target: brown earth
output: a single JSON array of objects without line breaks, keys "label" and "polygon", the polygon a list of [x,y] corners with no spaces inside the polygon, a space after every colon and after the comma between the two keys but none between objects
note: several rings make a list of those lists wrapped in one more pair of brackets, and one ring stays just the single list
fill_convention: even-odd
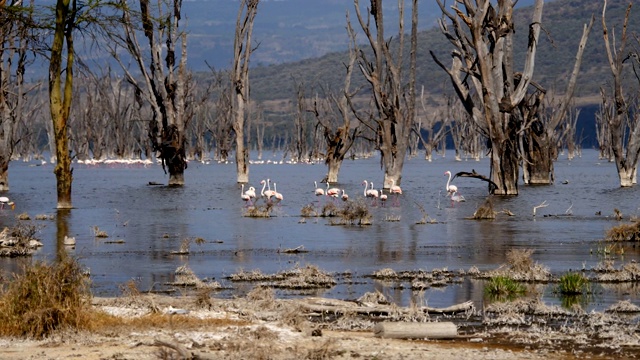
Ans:
[{"label": "brown earth", "polygon": [[143,319],[137,322],[128,322],[92,331],[62,331],[44,340],[0,339],[0,359],[7,359],[317,359],[581,359],[633,358],[640,355],[638,337],[633,327],[620,327],[620,323],[603,314],[596,316],[580,329],[571,326],[543,327],[538,321],[526,326],[518,322],[503,320],[507,318],[517,319],[520,315],[503,312],[501,321],[497,317],[478,326],[464,326],[464,319],[472,319],[476,315],[468,314],[458,317],[450,315],[424,317],[415,312],[409,316],[410,309],[397,308],[399,316],[385,315],[393,320],[436,321],[463,320],[458,323],[460,338],[448,340],[413,340],[380,338],[374,336],[372,329],[377,318],[349,314],[348,308],[340,315],[309,310],[309,299],[286,300],[273,298],[271,294],[258,296],[250,294],[243,299],[220,299],[198,296],[186,296],[174,297],[148,294],[113,298],[93,298],[93,306],[120,319]]}]

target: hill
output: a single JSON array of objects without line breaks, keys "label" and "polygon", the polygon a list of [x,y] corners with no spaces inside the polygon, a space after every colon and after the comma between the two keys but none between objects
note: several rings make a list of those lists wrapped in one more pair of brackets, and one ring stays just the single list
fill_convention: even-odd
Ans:
[{"label": "hill", "polygon": [[[545,4],[543,15],[543,30],[537,56],[534,80],[541,84],[546,88],[563,90],[574,62],[575,55],[584,24],[588,23],[592,15],[597,18],[590,35],[585,52],[576,94],[584,104],[593,104],[599,101],[599,88],[609,81],[610,74],[602,37],[602,24],[601,20],[602,4],[601,0],[557,0]],[[305,85],[309,89],[340,84],[344,75],[343,64],[347,56],[346,52],[332,52],[316,58],[311,58],[284,64],[274,64],[255,67],[251,73],[252,97],[259,100],[293,99],[294,95],[293,79]],[[436,94],[450,91],[451,87],[444,73],[435,63],[429,54],[430,49],[446,64],[449,60],[449,52],[453,49],[436,27],[420,32],[418,55],[418,85],[430,89]],[[516,58],[522,65],[528,36],[528,24],[531,18],[532,8],[528,6],[516,10],[514,16],[516,23]],[[621,0],[610,0],[607,10],[607,26],[619,34],[628,2]],[[640,12],[632,9],[629,25],[629,33],[640,33]],[[632,36],[629,40],[629,47],[639,44]],[[363,78],[354,80],[363,84]]]}]

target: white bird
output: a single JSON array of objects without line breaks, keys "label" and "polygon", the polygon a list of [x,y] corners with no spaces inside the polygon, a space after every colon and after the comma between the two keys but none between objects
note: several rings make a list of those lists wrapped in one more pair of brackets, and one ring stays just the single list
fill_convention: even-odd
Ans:
[{"label": "white bird", "polygon": [[280,203],[283,199],[283,195],[282,194],[277,192],[277,186],[275,182],[274,183],[273,197],[275,197]]},{"label": "white bird", "polygon": [[314,192],[316,196],[323,196],[325,194],[324,189],[318,187],[317,185],[317,181],[314,181],[315,191],[316,192]]},{"label": "white bird", "polygon": [[454,202],[462,202],[466,201],[464,197],[463,196],[458,194],[457,191],[455,191],[451,193],[451,197],[452,207],[454,204]]},{"label": "white bird", "polygon": [[260,183],[263,185],[261,191],[261,196],[265,198],[266,198],[267,201],[270,201],[270,199],[273,195],[273,191],[271,190],[270,189],[270,184],[268,190],[265,190],[269,181],[271,180],[267,179],[266,181],[264,180],[263,179]]},{"label": "white bird", "polygon": [[384,194],[383,190],[381,190],[380,197],[379,197],[383,205],[381,206],[384,206],[384,204],[386,201],[388,197],[386,194]]},{"label": "white bird", "polygon": [[251,197],[248,193],[252,188],[251,188],[245,192],[244,189],[244,184],[242,184],[241,187],[241,199],[249,204],[251,201]]},{"label": "white bird", "polygon": [[343,201],[347,201],[349,197],[348,194],[346,194],[344,189],[342,189],[342,193],[341,198]]},{"label": "white bird", "polygon": [[395,180],[393,179],[391,179],[391,185],[390,190],[389,190],[391,194],[402,194],[402,190],[400,186],[396,185],[395,184]]},{"label": "white bird", "polygon": [[376,190],[375,191],[373,182],[370,182],[370,190],[367,192],[368,196],[373,198],[376,199],[379,197],[379,193],[378,190]]},{"label": "white bird", "polygon": [[331,183],[327,182],[327,190],[326,192],[327,196],[330,196],[335,198],[339,196],[340,192],[340,189],[333,187],[335,188],[330,188],[330,184]]},{"label": "white bird", "polygon": [[448,174],[448,178],[447,182],[446,187],[447,192],[451,194],[457,192],[458,190],[457,186],[450,183],[452,176],[451,172],[450,171],[446,171],[444,174],[446,177]]},{"label": "white bird", "polygon": [[249,196],[250,200],[252,201],[256,196],[255,188],[253,187],[249,187],[249,189],[243,193],[248,196]]},{"label": "white bird", "polygon": [[15,208],[15,203],[8,198],[8,197],[3,196],[1,197],[0,198],[0,209],[4,209],[5,205],[10,206],[12,210]]}]

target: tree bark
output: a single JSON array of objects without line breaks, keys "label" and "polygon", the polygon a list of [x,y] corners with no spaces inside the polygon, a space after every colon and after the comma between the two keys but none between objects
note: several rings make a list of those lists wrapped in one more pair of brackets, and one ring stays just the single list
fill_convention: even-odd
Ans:
[{"label": "tree bark", "polygon": [[[377,135],[376,143],[381,155],[381,164],[384,171],[384,179],[383,188],[389,189],[392,184],[401,185],[403,167],[415,119],[416,88],[415,90],[418,13],[418,0],[412,0],[412,7],[409,64],[409,74],[405,77],[402,72],[404,43],[404,1],[398,2],[399,20],[398,49],[396,53],[392,53],[384,33],[384,26],[382,0],[370,0],[370,8],[366,19],[362,16],[358,0],[354,0],[357,15],[360,25],[366,36],[373,52],[373,61],[369,61],[364,52],[360,51],[360,58],[359,63],[361,71],[371,88],[374,106],[373,113],[367,116],[357,115],[362,123],[367,123],[369,118],[373,118],[375,123],[368,125]],[[375,29],[370,26],[370,14],[374,21],[372,25]]]},{"label": "tree bark", "polygon": [[[540,185],[548,185],[554,182],[553,166],[558,154],[560,127],[570,120],[566,115],[568,107],[572,100],[584,51],[590,31],[596,18],[592,17],[590,23],[584,26],[582,37],[579,43],[574,65],[564,96],[553,113],[551,119],[544,121],[549,117],[543,106],[541,111],[535,111],[531,124],[524,133],[522,157],[523,179],[525,184]],[[539,109],[537,105],[533,105],[534,109]]]},{"label": "tree bark", "polygon": [[[606,24],[605,17],[607,1],[605,0],[602,13],[602,21],[605,46],[613,79],[613,105],[602,89],[602,108],[601,113],[607,118],[610,143],[611,149],[618,173],[621,187],[629,187],[637,184],[637,167],[640,156],[640,122],[638,112],[640,105],[639,100],[634,100],[632,106],[628,105],[623,92],[622,81],[623,77],[622,72],[624,62],[630,59],[633,67],[638,63],[639,55],[632,51],[627,57],[623,58],[626,54],[627,27],[632,4],[628,5],[620,38],[620,44],[618,49],[612,49]],[[640,85],[640,78],[636,79]]]},{"label": "tree bark", "polygon": [[[73,29],[75,9],[75,1],[65,0],[56,0],[56,20],[49,67],[49,89],[50,111],[55,138],[56,164],[54,171],[57,183],[57,209],[72,209],[72,179],[71,158],[69,152],[67,123],[71,106],[73,82],[73,63],[74,59],[73,34]],[[64,43],[66,42],[66,64],[63,72],[62,70]]]},{"label": "tree bark", "polygon": [[491,154],[490,178],[498,187],[492,191],[497,195],[517,195],[519,170],[518,132],[526,127],[523,116],[517,112],[517,108],[526,96],[533,74],[542,16],[543,0],[535,0],[532,22],[529,27],[529,39],[523,71],[519,73],[514,70],[513,45],[513,10],[515,2],[511,0],[498,0],[495,7],[490,0],[466,1],[454,4],[452,13],[438,0],[441,10],[455,30],[449,30],[449,25],[444,19],[439,22],[441,30],[456,49],[452,56],[452,64],[450,68],[441,63],[432,52],[432,56],[441,68],[446,71],[451,79],[453,87],[473,122],[488,137]]},{"label": "tree bark", "polygon": [[236,23],[234,47],[234,63],[232,77],[233,87],[235,91],[235,95],[233,105],[233,129],[236,135],[236,161],[237,183],[247,183],[249,180],[249,168],[248,164],[249,150],[246,146],[246,141],[244,132],[246,116],[246,108],[249,101],[249,63],[251,54],[253,50],[251,45],[253,25],[257,11],[259,0],[241,0]]}]

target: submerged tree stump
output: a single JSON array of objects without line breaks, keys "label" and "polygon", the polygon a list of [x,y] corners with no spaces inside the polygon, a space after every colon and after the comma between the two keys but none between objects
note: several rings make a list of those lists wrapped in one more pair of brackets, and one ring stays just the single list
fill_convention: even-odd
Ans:
[{"label": "submerged tree stump", "polygon": [[430,339],[450,339],[458,337],[457,328],[455,324],[451,322],[410,323],[408,322],[383,322],[375,325],[374,330],[375,337],[405,339],[421,339],[425,338]]}]

